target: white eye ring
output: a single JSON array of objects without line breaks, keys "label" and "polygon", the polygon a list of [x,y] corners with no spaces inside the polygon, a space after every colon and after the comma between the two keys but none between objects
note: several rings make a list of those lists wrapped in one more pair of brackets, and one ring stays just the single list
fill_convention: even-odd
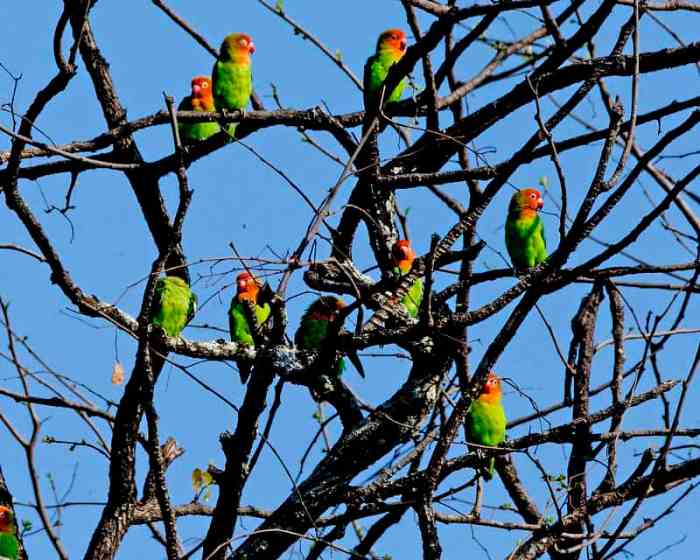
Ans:
[{"label": "white eye ring", "polygon": [[200,87],[203,89],[205,89],[209,87],[209,84],[207,82],[203,82]]},{"label": "white eye ring", "polygon": [[243,47],[247,46],[248,43],[246,39],[245,38],[241,38],[239,41],[239,45]]}]

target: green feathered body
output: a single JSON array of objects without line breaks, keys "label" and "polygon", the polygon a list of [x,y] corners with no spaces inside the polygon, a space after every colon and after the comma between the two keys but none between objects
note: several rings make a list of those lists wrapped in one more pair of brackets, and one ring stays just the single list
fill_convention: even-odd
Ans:
[{"label": "green feathered body", "polygon": [[152,313],[152,324],[160,326],[169,337],[177,337],[192,318],[196,311],[197,299],[190,289],[187,283],[182,278],[171,276],[166,276],[159,279],[156,285]]},{"label": "green feathered body", "polygon": [[[244,304],[238,301],[237,298],[233,298],[229,310],[229,325],[231,340],[238,343],[246,345],[254,345],[251,326],[249,322]],[[256,319],[259,325],[264,324],[270,316],[271,310],[269,303],[265,303],[263,306],[255,305],[255,311]]]},{"label": "green feathered body", "polygon": [[[207,139],[220,131],[220,127],[218,123],[214,122],[202,122],[200,123],[178,123],[178,129],[183,146]],[[216,110],[210,98],[211,107],[207,107],[201,103],[195,103],[193,107],[192,96],[187,96],[181,102],[178,107],[178,111],[186,111],[209,112]]]},{"label": "green feathered body", "polygon": [[[222,111],[245,110],[253,90],[252,77],[252,71],[250,63],[237,63],[233,61],[224,61],[218,60],[215,64],[212,73],[214,102],[217,109]],[[231,123],[228,128],[229,134],[234,134],[237,123]]]},{"label": "green feathered body", "polygon": [[[467,419],[467,436],[469,441],[481,445],[496,447],[502,443],[505,439],[506,427],[506,420],[504,408],[500,402],[488,402],[483,399],[478,399],[472,402]],[[484,475],[488,480],[492,477],[494,466],[494,457],[490,457],[489,463],[487,471]]]},{"label": "green feathered body", "polygon": [[[254,304],[250,301],[240,302],[237,297],[233,297],[229,310],[229,327],[231,340],[243,345],[254,346],[255,342],[252,334],[254,330],[249,319],[254,311],[256,320],[258,325],[263,325],[267,320],[272,312],[270,306],[267,302],[262,306]],[[246,383],[252,369],[252,364],[246,360],[237,360],[237,364],[241,381],[242,383]],[[253,308],[248,311],[248,307]]]},{"label": "green feathered body", "polygon": [[505,228],[505,243],[514,268],[518,270],[523,270],[534,267],[545,261],[548,257],[543,223],[539,215],[535,213],[529,215],[525,213],[509,214]]},{"label": "green feathered body", "polygon": [[[419,277],[411,286],[403,298],[401,302],[404,306],[408,315],[413,318],[417,318],[423,298],[424,288],[423,281]],[[408,273],[410,269],[405,272],[401,271],[400,268],[396,267],[393,273],[404,275]]]},{"label": "green feathered body", "polygon": [[[300,348],[306,350],[320,351],[324,340],[328,335],[330,324],[329,320],[322,320],[310,319],[308,316],[309,312],[308,308],[301,320],[300,328],[295,332],[295,344]],[[345,368],[345,361],[341,358],[337,363],[335,374],[341,376]]]},{"label": "green feathered body", "polygon": [[19,555],[19,544],[15,535],[10,533],[0,533],[0,560],[17,560]]},{"label": "green feathered body", "polygon": [[[388,50],[380,50],[379,53],[375,54],[368,58],[364,68],[364,73],[363,82],[365,101],[365,107],[369,102],[372,94],[378,90],[384,82],[392,65],[399,61],[401,57]],[[390,94],[384,93],[384,103],[391,102],[400,100],[402,94],[406,84],[406,78],[403,78]]]}]

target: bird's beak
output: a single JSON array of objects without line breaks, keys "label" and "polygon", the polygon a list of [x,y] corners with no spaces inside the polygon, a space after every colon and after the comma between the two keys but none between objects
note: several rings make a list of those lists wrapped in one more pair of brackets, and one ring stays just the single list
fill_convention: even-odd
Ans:
[{"label": "bird's beak", "polygon": [[537,209],[542,209],[544,205],[543,199],[541,197],[537,199]]},{"label": "bird's beak", "polygon": [[256,51],[254,43],[251,41],[249,44],[249,50],[250,54],[252,54]]},{"label": "bird's beak", "polygon": [[239,292],[245,292],[247,287],[247,281],[245,280],[239,280],[237,283],[237,288]]},{"label": "bird's beak", "polygon": [[405,40],[401,40],[399,47],[402,52],[406,50],[407,46],[407,42]]},{"label": "bird's beak", "polygon": [[192,86],[192,91],[194,96],[197,96],[201,90],[201,86],[197,84],[196,84]]}]

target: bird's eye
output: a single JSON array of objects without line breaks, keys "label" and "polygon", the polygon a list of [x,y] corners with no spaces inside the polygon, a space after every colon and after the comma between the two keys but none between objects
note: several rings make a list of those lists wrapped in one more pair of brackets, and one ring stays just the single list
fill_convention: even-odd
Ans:
[{"label": "bird's eye", "polygon": [[209,86],[210,85],[206,82],[202,82],[201,84],[201,88],[204,89],[208,88]]},{"label": "bird's eye", "polygon": [[530,198],[535,199],[533,198],[537,198],[536,197],[534,193],[531,193],[530,196]]},{"label": "bird's eye", "polygon": [[240,46],[244,47],[247,46],[248,42],[245,38],[241,38],[239,41]]}]

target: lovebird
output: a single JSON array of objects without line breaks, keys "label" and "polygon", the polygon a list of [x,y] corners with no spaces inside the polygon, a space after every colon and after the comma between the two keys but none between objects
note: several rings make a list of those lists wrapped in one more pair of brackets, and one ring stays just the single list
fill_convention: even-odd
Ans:
[{"label": "lovebird", "polygon": [[[212,73],[214,103],[217,110],[224,111],[245,110],[252,93],[252,73],[251,56],[255,51],[255,46],[250,36],[244,33],[233,33],[226,36],[222,43],[218,58],[214,65]],[[228,128],[229,134],[234,135],[236,123],[232,123]]]},{"label": "lovebird", "polygon": [[5,506],[0,506],[0,560],[17,560],[19,556],[19,543],[16,536],[16,528],[14,520],[14,516],[12,510]]},{"label": "lovebird", "polygon": [[169,337],[178,337],[184,328],[196,313],[197,297],[192,292],[186,281],[178,277],[172,276],[163,276],[157,282],[154,297],[151,323],[161,327]]},{"label": "lovebird", "polygon": [[[324,341],[333,330],[340,330],[341,326],[336,323],[339,319],[338,314],[345,306],[343,301],[333,296],[322,296],[312,303],[306,310],[302,316],[300,325],[295,334],[295,343],[300,349],[307,350],[320,351]],[[365,377],[364,371],[356,353],[350,352],[348,356],[362,377]],[[346,367],[344,359],[340,358],[337,362],[332,373],[340,378]]]},{"label": "lovebird", "polygon": [[[211,112],[215,111],[212,89],[212,82],[210,78],[206,76],[198,76],[192,79],[191,86],[191,95],[184,98],[178,106],[178,111],[186,111]],[[181,141],[185,145],[191,144],[208,138],[220,131],[220,127],[218,123],[214,122],[202,122],[198,123],[177,123]]]},{"label": "lovebird", "polygon": [[[398,276],[402,276],[410,272],[414,260],[416,255],[412,248],[409,240],[397,240],[392,247],[392,261],[394,265],[394,274]],[[422,279],[418,278],[411,286],[401,301],[410,317],[416,318],[418,314],[423,297],[424,288]]]},{"label": "lovebird", "polygon": [[[490,372],[481,394],[477,400],[473,401],[468,412],[466,423],[468,441],[481,445],[497,447],[505,440],[506,420],[505,412],[501,402],[502,392],[500,379],[495,373]],[[486,480],[490,480],[493,475],[495,457],[491,457],[488,461],[488,467],[483,466],[479,469]]]},{"label": "lovebird", "polygon": [[509,206],[505,229],[505,242],[513,267],[517,271],[527,270],[544,262],[548,257],[543,223],[538,213],[543,206],[543,200],[539,191],[533,188],[518,190],[512,197]]},{"label": "lovebird", "polygon": [[[268,320],[271,310],[269,303],[258,305],[258,296],[260,289],[259,281],[250,273],[245,270],[236,277],[237,293],[232,299],[229,309],[229,327],[231,340],[243,345],[254,346],[255,342],[253,333]],[[246,361],[239,360],[237,364],[242,384],[246,383],[251,371],[251,364]]]},{"label": "lovebird", "polygon": [[[403,57],[407,47],[405,32],[399,29],[390,29],[385,31],[379,36],[376,47],[376,52],[368,58],[364,67],[363,87],[365,108],[369,105],[375,92],[379,90],[385,80],[390,68]],[[406,84],[406,78],[403,78],[391,93],[385,91],[383,99],[384,103],[398,101],[401,97]]]}]

